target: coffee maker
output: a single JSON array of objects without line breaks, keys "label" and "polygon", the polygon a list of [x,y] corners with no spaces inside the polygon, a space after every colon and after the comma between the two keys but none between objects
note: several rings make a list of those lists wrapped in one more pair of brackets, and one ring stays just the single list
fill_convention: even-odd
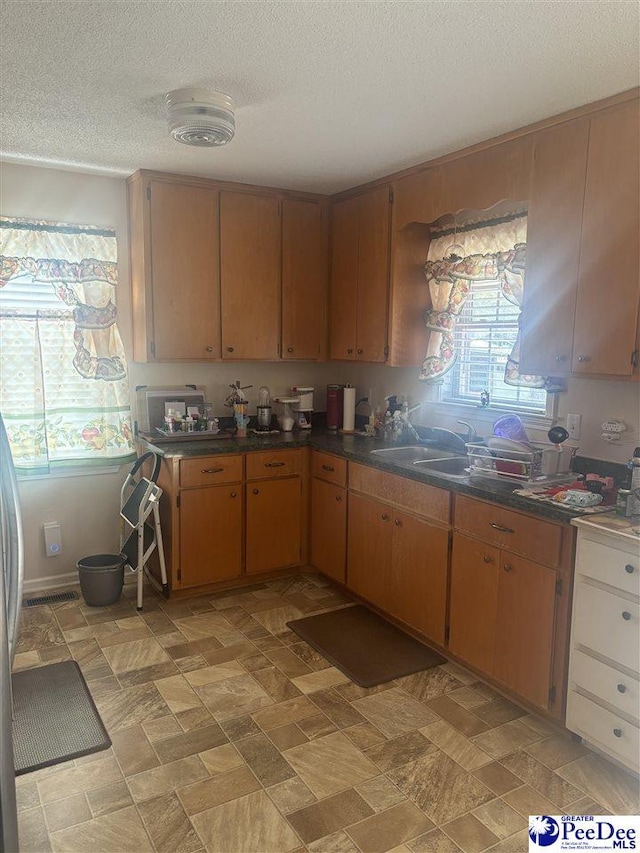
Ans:
[{"label": "coffee maker", "polygon": [[298,397],[298,401],[294,408],[296,412],[296,421],[298,429],[311,429],[312,424],[313,404],[313,399],[314,387],[291,386],[292,393]]}]

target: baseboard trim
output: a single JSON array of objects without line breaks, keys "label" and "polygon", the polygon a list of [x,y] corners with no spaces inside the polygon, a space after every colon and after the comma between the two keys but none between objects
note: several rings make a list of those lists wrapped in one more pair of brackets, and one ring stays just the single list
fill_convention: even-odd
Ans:
[{"label": "baseboard trim", "polygon": [[25,579],[23,585],[23,592],[28,593],[37,592],[54,588],[78,585],[79,582],[78,571],[32,579]]}]

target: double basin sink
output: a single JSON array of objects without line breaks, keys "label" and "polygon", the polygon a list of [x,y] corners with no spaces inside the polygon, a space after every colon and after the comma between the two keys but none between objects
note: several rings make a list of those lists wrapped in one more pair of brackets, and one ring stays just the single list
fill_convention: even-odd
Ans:
[{"label": "double basin sink", "polygon": [[469,461],[466,455],[457,455],[449,449],[444,449],[419,445],[385,448],[370,451],[373,455],[405,467],[417,467],[424,470],[436,472],[453,478],[465,478],[469,476]]}]

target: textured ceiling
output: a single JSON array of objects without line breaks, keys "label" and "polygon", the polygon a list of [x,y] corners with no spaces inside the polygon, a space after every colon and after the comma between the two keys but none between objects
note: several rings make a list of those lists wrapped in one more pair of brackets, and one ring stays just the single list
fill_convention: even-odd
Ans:
[{"label": "textured ceiling", "polygon": [[[322,192],[343,189],[639,84],[640,4],[635,0],[589,2],[585,0],[513,0],[383,1],[333,0],[228,2],[161,0],[3,0],[0,9],[0,151],[7,160],[126,175],[141,167]],[[177,144],[167,134],[163,100],[168,90],[193,85],[230,93],[237,105],[237,136],[226,148],[202,150]]]}]

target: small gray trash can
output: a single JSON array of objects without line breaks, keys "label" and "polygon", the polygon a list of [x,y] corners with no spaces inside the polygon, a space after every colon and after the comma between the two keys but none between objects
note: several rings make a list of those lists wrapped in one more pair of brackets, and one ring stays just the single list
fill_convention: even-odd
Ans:
[{"label": "small gray trash can", "polygon": [[87,605],[92,606],[105,606],[113,604],[120,598],[124,581],[124,566],[127,558],[122,554],[100,554],[81,558],[77,564],[82,594]]}]

